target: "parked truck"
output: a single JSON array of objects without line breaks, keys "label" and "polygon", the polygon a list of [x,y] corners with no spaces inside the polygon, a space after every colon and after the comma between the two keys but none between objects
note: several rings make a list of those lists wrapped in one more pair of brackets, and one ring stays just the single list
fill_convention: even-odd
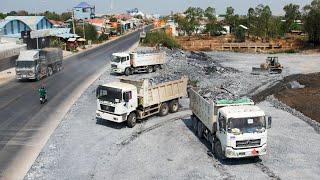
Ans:
[{"label": "parked truck", "polygon": [[189,89],[190,105],[192,112],[192,117],[191,115],[193,130],[200,139],[204,138],[211,143],[212,151],[219,159],[233,158],[256,157],[265,155],[267,151],[267,131],[271,126],[271,122],[272,120],[270,116],[266,116],[264,111],[254,104],[254,102],[248,98],[230,99],[224,99],[213,101],[207,99],[201,96],[196,89]]},{"label": "parked truck", "polygon": [[134,52],[130,53],[122,52],[124,53],[115,53],[112,55],[111,66],[112,72],[119,74],[125,74],[126,76],[131,75],[134,73],[151,73],[156,71],[156,70],[161,68],[162,66],[166,61],[164,52],[154,51],[149,51],[151,52],[143,53],[142,52],[138,53]]},{"label": "parked truck", "polygon": [[17,60],[16,61],[16,78],[19,80],[27,79],[34,80],[40,80],[41,78],[50,76],[55,72],[62,70],[62,64],[63,54],[61,49],[57,48],[44,48],[46,49],[36,50],[31,50],[21,51],[19,56]]},{"label": "parked truck", "polygon": [[126,121],[129,127],[135,127],[137,119],[141,120],[156,114],[163,116],[167,115],[169,113],[176,113],[179,109],[179,99],[187,95],[187,86],[188,78],[182,76],[181,79],[160,83],[161,84],[151,85],[148,79],[139,80],[121,79],[120,82],[114,82],[103,85],[99,85],[96,91],[97,103],[96,117],[99,119],[120,123]]}]

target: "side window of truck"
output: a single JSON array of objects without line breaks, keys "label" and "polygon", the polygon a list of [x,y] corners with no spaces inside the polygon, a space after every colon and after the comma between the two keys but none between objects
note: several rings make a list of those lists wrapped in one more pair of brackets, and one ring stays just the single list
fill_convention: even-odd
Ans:
[{"label": "side window of truck", "polygon": [[218,117],[219,125],[219,130],[223,130],[226,131],[226,118],[222,115],[219,113],[219,119]]}]

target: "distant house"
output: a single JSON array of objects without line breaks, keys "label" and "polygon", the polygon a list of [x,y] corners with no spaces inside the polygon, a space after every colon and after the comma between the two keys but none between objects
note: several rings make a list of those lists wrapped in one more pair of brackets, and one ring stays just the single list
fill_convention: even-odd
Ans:
[{"label": "distant house", "polygon": [[87,19],[91,19],[95,17],[95,6],[89,5],[89,4],[85,2],[81,2],[81,3],[74,7],[73,10],[75,19],[83,19],[81,20]]},{"label": "distant house", "polygon": [[46,17],[42,16],[7,16],[5,19],[0,21],[0,33],[2,36],[14,38],[20,38],[22,30],[23,31],[29,31],[36,30],[49,29],[53,28],[53,25]]},{"label": "distant house", "polygon": [[93,18],[95,19],[91,19],[87,20],[88,23],[94,25],[92,26],[96,26],[95,27],[98,32],[98,33],[102,33],[106,32],[106,20],[103,18]]}]

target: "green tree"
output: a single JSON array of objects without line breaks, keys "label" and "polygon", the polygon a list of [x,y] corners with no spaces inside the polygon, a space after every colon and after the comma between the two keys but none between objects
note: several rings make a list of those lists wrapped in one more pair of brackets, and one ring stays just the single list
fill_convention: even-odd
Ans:
[{"label": "green tree", "polygon": [[60,19],[60,15],[54,12],[46,11],[45,12],[40,14],[40,15],[44,16],[49,19],[52,20],[54,20],[59,21]]},{"label": "green tree", "polygon": [[204,16],[208,18],[209,21],[216,21],[216,15],[215,17],[216,11],[215,13],[215,8],[211,7],[207,7],[209,8],[206,8],[204,12]]},{"label": "green tree", "polygon": [[236,29],[239,24],[239,15],[235,15],[235,11],[233,7],[227,7],[226,12],[225,18],[225,22],[229,25],[230,25],[231,29],[231,32],[235,32]]},{"label": "green tree", "polygon": [[[85,31],[85,36],[86,40],[93,40],[91,41],[96,42],[98,37],[98,34],[96,29],[95,26],[94,26],[90,24],[86,23],[84,27]],[[76,34],[77,34],[82,37],[84,37],[83,30],[83,24],[81,23],[77,25],[76,30]]]},{"label": "green tree", "polygon": [[198,32],[201,19],[202,21],[204,14],[203,8],[202,10],[200,7],[189,7],[185,12],[186,18],[182,21],[183,27],[186,31],[188,35],[191,35],[194,31]]},{"label": "green tree", "polygon": [[209,33],[210,36],[215,35],[213,36],[221,35],[221,32],[225,30],[224,29],[221,23],[217,23],[217,22],[212,21],[207,24],[206,25],[205,29],[205,33]]},{"label": "green tree", "polygon": [[112,17],[111,16],[109,20],[111,21],[109,22],[117,22],[117,18],[113,16]]},{"label": "green tree", "polygon": [[287,32],[288,32],[293,29],[295,22],[295,20],[298,20],[301,16],[300,9],[299,11],[300,7],[301,6],[294,4],[291,3],[291,4],[284,6],[283,10],[285,11],[285,27],[284,25],[285,29],[283,29]]},{"label": "green tree", "polygon": [[235,33],[236,41],[239,42],[245,42],[245,33],[246,33],[245,29],[242,28],[242,27],[238,27],[235,29]]},{"label": "green tree", "polygon": [[2,19],[6,18],[7,15],[2,13],[0,13],[0,19]]},{"label": "green tree", "polygon": [[17,16],[17,12],[16,11],[12,11],[7,14],[9,16]]},{"label": "green tree", "polygon": [[307,5],[303,8],[304,12],[303,11],[304,27],[305,31],[307,32],[309,37],[309,41],[315,44],[315,45],[319,45],[320,43],[320,20],[319,22],[320,16],[320,0],[313,0],[310,5]]},{"label": "green tree", "polygon": [[72,18],[72,13],[70,12],[63,12],[60,16],[60,20],[62,21],[66,21]]},{"label": "green tree", "polygon": [[247,24],[249,29],[248,32],[248,36],[251,36],[249,35],[253,32],[252,28],[253,30],[253,26],[255,19],[254,12],[255,14],[255,12],[253,8],[249,8],[248,11],[247,16],[248,22]]}]

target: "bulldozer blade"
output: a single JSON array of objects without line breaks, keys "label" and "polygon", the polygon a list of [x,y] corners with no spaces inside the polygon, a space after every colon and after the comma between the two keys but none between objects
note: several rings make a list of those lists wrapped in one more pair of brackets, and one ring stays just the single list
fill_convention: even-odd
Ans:
[{"label": "bulldozer blade", "polygon": [[256,67],[252,67],[252,71],[251,74],[256,75],[264,74],[268,74],[270,72],[268,70]]}]

